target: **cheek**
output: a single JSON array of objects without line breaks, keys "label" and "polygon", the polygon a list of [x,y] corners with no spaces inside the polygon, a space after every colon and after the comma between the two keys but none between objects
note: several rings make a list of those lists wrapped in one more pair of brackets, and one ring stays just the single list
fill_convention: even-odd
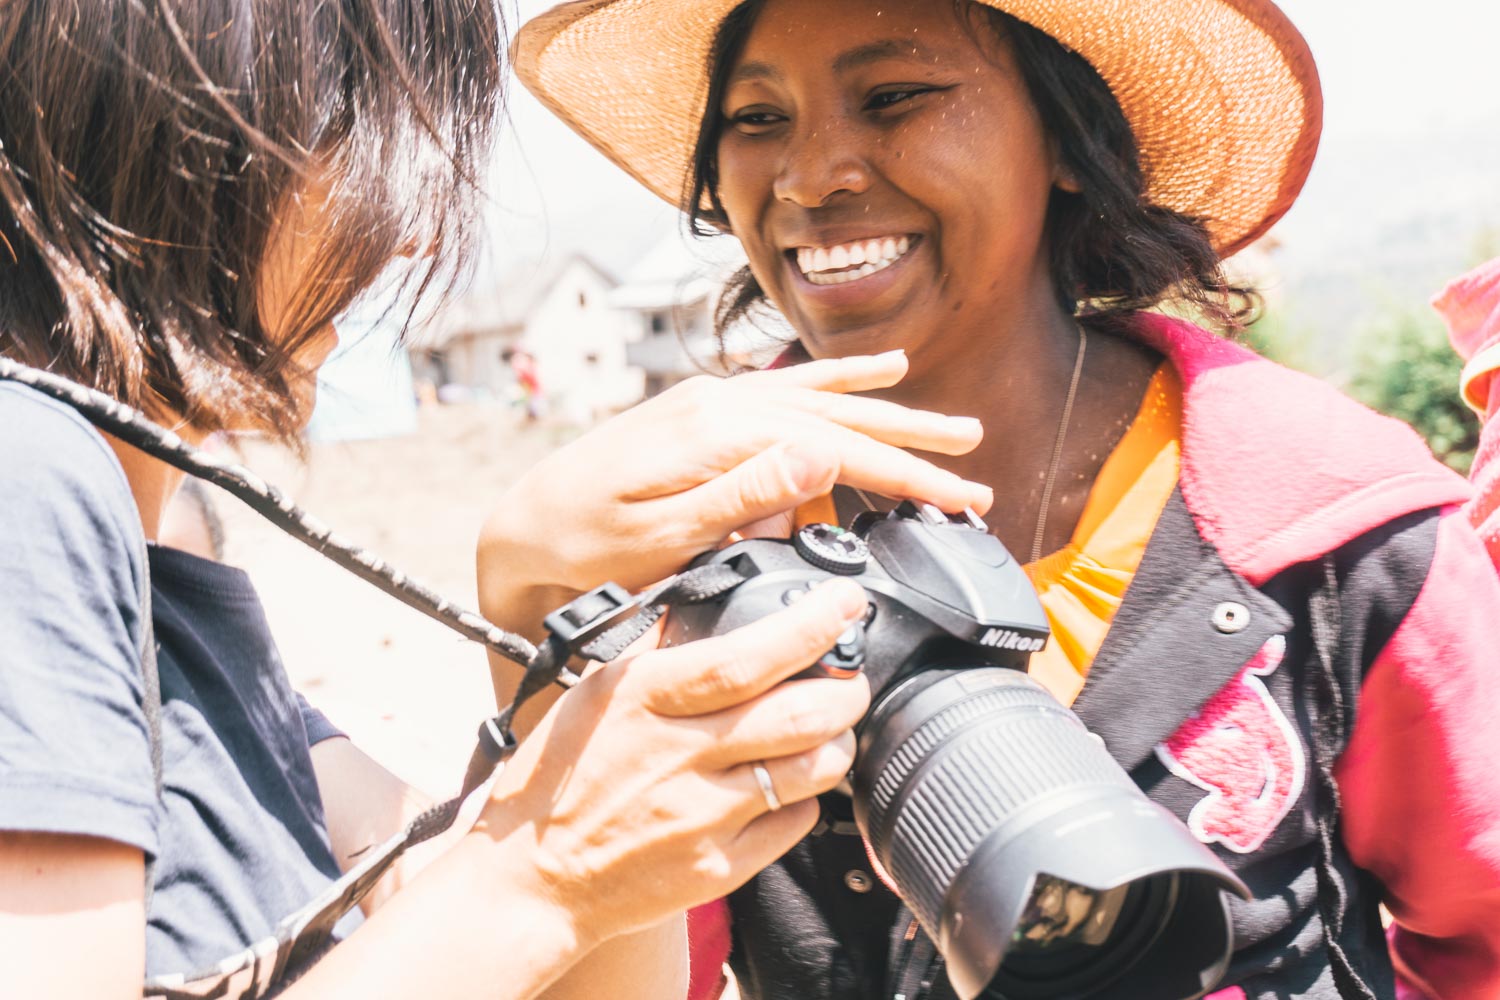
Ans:
[{"label": "cheek", "polygon": [[738,237],[753,261],[757,258],[758,249],[765,244],[763,230],[767,208],[774,198],[775,168],[767,151],[745,143],[741,137],[729,136],[720,142],[718,155],[719,197],[726,213],[731,231]]}]

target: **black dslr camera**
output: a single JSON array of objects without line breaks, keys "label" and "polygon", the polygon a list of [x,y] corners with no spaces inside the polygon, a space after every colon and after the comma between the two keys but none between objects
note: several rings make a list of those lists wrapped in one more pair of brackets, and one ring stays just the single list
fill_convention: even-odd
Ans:
[{"label": "black dslr camera", "polygon": [[875,701],[859,728],[858,752],[850,783],[857,826],[942,954],[959,997],[1188,1000],[1211,990],[1226,970],[1233,944],[1224,889],[1248,895],[1243,885],[1169,812],[1147,799],[1075,716],[1025,674],[1027,659],[1048,641],[1047,619],[1024,571],[975,515],[948,516],[931,506],[905,502],[889,515],[863,514],[849,530],[825,524],[805,526],[790,541],[750,540],[705,556],[696,565],[727,564],[745,581],[712,601],[672,608],[666,639],[674,645],[731,630],[776,611],[831,575],[850,576],[870,593],[871,609],[812,670],[830,676],[868,675]]}]

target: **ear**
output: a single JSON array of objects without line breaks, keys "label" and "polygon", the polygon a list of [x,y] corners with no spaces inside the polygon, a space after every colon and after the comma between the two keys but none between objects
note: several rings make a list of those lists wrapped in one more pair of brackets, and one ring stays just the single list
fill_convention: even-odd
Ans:
[{"label": "ear", "polygon": [[1060,163],[1055,167],[1053,181],[1056,188],[1070,194],[1079,194],[1082,190],[1082,185],[1073,171],[1064,164]]}]

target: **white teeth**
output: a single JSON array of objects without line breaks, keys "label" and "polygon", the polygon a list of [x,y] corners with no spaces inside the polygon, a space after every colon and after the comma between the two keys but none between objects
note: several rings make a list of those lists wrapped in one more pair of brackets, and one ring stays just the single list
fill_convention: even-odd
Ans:
[{"label": "white teeth", "polygon": [[811,283],[819,285],[841,284],[860,279],[887,268],[905,255],[911,249],[911,237],[902,236],[873,239],[831,247],[800,247],[796,249],[795,258],[798,267]]}]

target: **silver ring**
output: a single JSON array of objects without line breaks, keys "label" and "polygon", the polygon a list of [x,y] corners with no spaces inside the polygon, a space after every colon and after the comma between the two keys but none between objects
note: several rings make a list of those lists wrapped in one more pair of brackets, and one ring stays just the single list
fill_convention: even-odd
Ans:
[{"label": "silver ring", "polygon": [[763,762],[753,762],[751,768],[769,811],[774,812],[782,808],[783,804],[776,792],[770,773]]}]

